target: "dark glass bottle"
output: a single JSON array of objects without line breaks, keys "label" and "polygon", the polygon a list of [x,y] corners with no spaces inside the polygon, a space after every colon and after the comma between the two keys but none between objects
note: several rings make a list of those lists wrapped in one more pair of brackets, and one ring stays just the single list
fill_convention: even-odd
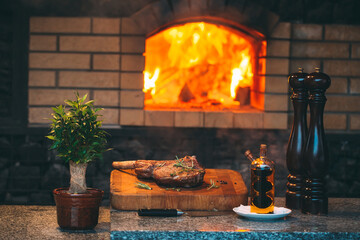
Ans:
[{"label": "dark glass bottle", "polygon": [[315,72],[308,75],[305,80],[305,85],[310,91],[309,103],[310,109],[310,121],[309,130],[304,153],[304,168],[306,175],[306,179],[302,194],[302,204],[301,208],[303,213],[320,214],[327,214],[328,210],[328,200],[326,192],[324,177],[327,173],[328,163],[329,157],[323,123],[323,116],[326,100],[325,93],[326,89],[330,87],[331,81],[329,76],[319,71],[321,69],[317,68]]},{"label": "dark glass bottle", "polygon": [[308,103],[308,92],[305,86],[304,80],[308,74],[303,72],[303,68],[299,68],[299,72],[290,74],[288,80],[289,84],[293,91],[291,98],[294,110],[294,118],[292,128],[287,147],[286,159],[287,167],[289,171],[286,195],[286,207],[293,209],[301,209],[301,192],[304,173],[303,166],[303,156],[307,135],[307,120],[306,116]]},{"label": "dark glass bottle", "polygon": [[273,162],[267,158],[267,147],[265,144],[261,144],[260,151],[260,158],[255,159],[249,151],[244,154],[252,161],[251,166],[251,180],[250,203],[250,212],[258,213],[262,214],[273,213],[274,209],[274,173],[275,171]]}]

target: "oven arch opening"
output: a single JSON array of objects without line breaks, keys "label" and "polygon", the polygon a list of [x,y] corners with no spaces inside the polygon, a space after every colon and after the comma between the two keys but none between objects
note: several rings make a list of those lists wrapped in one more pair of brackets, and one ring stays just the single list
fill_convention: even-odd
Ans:
[{"label": "oven arch opening", "polygon": [[238,110],[263,109],[263,92],[265,68],[266,42],[263,35],[255,30],[250,29],[243,26],[231,24],[227,22],[203,21],[203,19],[192,19],[167,25],[159,28],[148,36],[146,40],[145,56],[144,87],[145,98],[144,103],[146,109],[161,109],[212,110],[216,111],[231,110]]}]

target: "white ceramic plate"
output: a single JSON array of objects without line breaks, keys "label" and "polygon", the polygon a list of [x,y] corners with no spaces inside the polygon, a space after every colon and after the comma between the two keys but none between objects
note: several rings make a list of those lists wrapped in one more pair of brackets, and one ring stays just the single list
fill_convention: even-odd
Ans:
[{"label": "white ceramic plate", "polygon": [[239,205],[241,206],[233,208],[233,211],[239,215],[245,217],[249,219],[256,220],[260,220],[264,221],[273,220],[277,219],[282,218],[290,214],[292,211],[289,209],[281,207],[274,207],[274,213],[272,214],[263,214],[251,213],[250,210],[250,206]]}]

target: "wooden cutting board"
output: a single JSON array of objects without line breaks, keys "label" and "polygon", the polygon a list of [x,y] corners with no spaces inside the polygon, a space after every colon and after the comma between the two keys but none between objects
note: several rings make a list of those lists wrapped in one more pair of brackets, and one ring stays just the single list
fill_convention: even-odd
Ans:
[{"label": "wooden cutting board", "polygon": [[[242,178],[241,174],[233,170],[223,169],[206,169],[206,173],[204,177],[204,183],[200,186],[193,188],[180,188],[181,192],[175,189],[160,187],[152,180],[137,179],[134,170],[113,170],[111,174],[110,183],[110,191],[111,205],[114,209],[121,210],[136,210],[145,208],[150,209],[170,209],[193,210],[231,210],[240,204],[247,205],[248,199],[248,191]],[[152,190],[141,189],[136,187],[137,182],[145,183],[150,186]],[[210,182],[210,178],[220,187],[208,189]],[[226,182],[226,184],[221,184],[221,182]]]}]

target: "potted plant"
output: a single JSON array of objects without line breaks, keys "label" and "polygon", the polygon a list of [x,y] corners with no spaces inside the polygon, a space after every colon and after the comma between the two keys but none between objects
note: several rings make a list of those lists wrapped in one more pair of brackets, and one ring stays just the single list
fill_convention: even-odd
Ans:
[{"label": "potted plant", "polygon": [[64,229],[93,229],[98,223],[99,206],[103,195],[103,191],[98,189],[91,188],[87,188],[85,175],[88,164],[97,158],[101,158],[106,146],[106,132],[100,128],[103,123],[97,119],[100,115],[96,113],[102,109],[93,107],[93,101],[85,102],[87,95],[81,97],[76,93],[76,101],[66,100],[65,102],[69,107],[68,111],[63,105],[53,108],[51,130],[47,138],[53,141],[51,148],[57,150],[58,156],[62,158],[65,162],[69,162],[70,168],[70,187],[54,189],[53,193],[57,208],[57,218],[59,226]]}]

